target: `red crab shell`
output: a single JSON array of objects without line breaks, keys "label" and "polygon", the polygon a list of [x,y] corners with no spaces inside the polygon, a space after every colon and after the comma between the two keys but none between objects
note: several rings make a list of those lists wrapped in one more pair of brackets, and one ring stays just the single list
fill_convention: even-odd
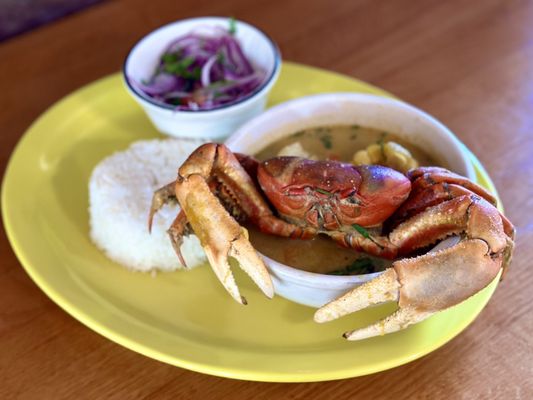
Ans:
[{"label": "red crab shell", "polygon": [[277,157],[259,164],[257,178],[264,193],[279,213],[292,222],[302,225],[307,225],[319,229],[332,230],[355,224],[365,227],[379,225],[389,217],[407,198],[411,189],[411,182],[406,176],[389,168],[374,166],[355,166],[351,164],[332,161],[316,161],[293,157]]}]

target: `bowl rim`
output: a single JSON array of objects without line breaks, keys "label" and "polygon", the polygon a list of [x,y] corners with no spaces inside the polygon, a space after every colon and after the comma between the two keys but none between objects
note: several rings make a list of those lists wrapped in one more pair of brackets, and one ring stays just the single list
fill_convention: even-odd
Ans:
[{"label": "bowl rim", "polygon": [[140,101],[161,110],[166,110],[178,113],[189,113],[193,114],[204,113],[210,113],[227,109],[244,103],[256,97],[272,86],[280,72],[281,62],[281,53],[277,44],[269,35],[259,28],[245,21],[238,19],[234,19],[237,24],[243,24],[259,32],[264,38],[270,46],[274,57],[274,65],[271,73],[264,82],[253,91],[239,99],[233,102],[227,103],[213,108],[193,110],[183,109],[178,110],[175,106],[163,104],[152,99],[141,91],[136,88],[130,81],[131,78],[126,74],[126,69],[132,54],[137,47],[146,39],[150,36],[156,35],[161,30],[186,22],[200,21],[207,19],[222,21],[226,21],[230,18],[219,16],[204,16],[200,17],[196,17],[181,19],[168,23],[157,28],[144,35],[131,46],[122,64],[122,76],[127,88]]},{"label": "bowl rim", "polygon": [[284,264],[265,255],[257,250],[256,250],[266,262],[266,264],[278,278],[282,277],[291,282],[297,282],[301,286],[324,289],[323,284],[326,283],[336,285],[329,289],[335,289],[342,285],[350,284],[350,285],[363,283],[380,275],[386,270],[378,271],[366,274],[350,275],[332,275],[325,273],[320,273],[307,271]]},{"label": "bowl rim", "polygon": [[417,114],[428,121],[450,139],[461,155],[461,157],[464,162],[465,172],[464,176],[472,180],[476,180],[476,173],[472,163],[469,158],[464,145],[454,133],[445,125],[432,115],[421,109],[411,104],[401,100],[368,93],[344,92],[328,92],[300,97],[283,102],[272,107],[255,117],[251,119],[242,125],[223,142],[231,149],[235,143],[239,142],[249,134],[251,126],[263,122],[267,119],[272,119],[274,115],[282,111],[288,107],[292,107],[296,106],[303,107],[313,102],[332,102],[340,98],[344,100],[353,101],[363,101],[367,103],[387,104],[407,110],[409,112]]},{"label": "bowl rim", "polygon": [[[301,104],[305,105],[313,101],[331,101],[337,97],[350,98],[372,102],[387,103],[395,105],[420,115],[443,132],[455,145],[464,160],[467,176],[470,180],[475,178],[475,170],[464,149],[464,145],[448,127],[430,114],[415,106],[401,100],[366,93],[344,92],[331,92],[305,96],[283,102],[273,107],[242,125],[238,130],[228,137],[225,143],[231,149],[235,142],[242,140],[250,130],[249,126],[261,122],[266,118],[270,119],[278,113],[295,104]],[[311,287],[320,287],[325,283],[333,285],[338,289],[346,285],[366,282],[383,273],[384,271],[355,275],[332,275],[306,271],[275,260],[256,250],[266,262],[268,269],[275,275],[300,286]]]}]

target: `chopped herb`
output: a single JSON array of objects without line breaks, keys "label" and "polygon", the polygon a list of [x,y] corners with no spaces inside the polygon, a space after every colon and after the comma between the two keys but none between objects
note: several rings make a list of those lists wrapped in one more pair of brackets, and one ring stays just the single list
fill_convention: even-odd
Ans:
[{"label": "chopped herb", "polygon": [[173,63],[177,61],[178,59],[178,54],[176,53],[165,53],[162,57],[162,61],[165,63]]},{"label": "chopped herb", "polygon": [[192,79],[199,80],[201,77],[201,71],[202,71],[200,67],[195,67],[191,73]]},{"label": "chopped herb", "polygon": [[326,149],[331,149],[332,147],[332,139],[331,135],[327,134],[325,134],[319,138],[323,145]]},{"label": "chopped herb", "polygon": [[331,129],[326,127],[319,127],[315,129],[315,133],[318,135],[325,134],[329,134],[331,131]]},{"label": "chopped herb", "polygon": [[357,134],[353,133],[350,135],[350,140],[356,140],[358,136]]},{"label": "chopped herb", "polygon": [[372,240],[369,233],[366,229],[361,226],[357,224],[352,224],[352,227],[365,238],[368,239]]},{"label": "chopped herb", "polygon": [[372,237],[368,231],[368,230],[357,224],[352,224],[352,227],[360,234],[365,238],[371,241],[377,246],[381,249],[385,248],[384,247]]},{"label": "chopped herb", "polygon": [[[188,79],[199,79],[195,77],[201,74],[201,69],[197,68],[194,70],[198,69],[198,71],[189,72],[188,68],[195,60],[195,58],[191,56],[184,58],[180,60],[175,59],[174,62],[172,57],[168,58],[169,62],[164,60],[164,71]],[[167,55],[172,56],[172,53]],[[164,59],[167,54],[162,58]]]},{"label": "chopped herb", "polygon": [[375,272],[382,267],[375,264],[377,260],[366,257],[360,257],[350,264],[338,270],[333,271],[328,274],[331,275],[355,275],[371,273]]},{"label": "chopped herb", "polygon": [[182,100],[179,98],[169,98],[171,99],[167,99],[167,103],[168,102],[173,105],[180,105],[182,104]]},{"label": "chopped herb", "polygon": [[329,195],[330,196],[334,194],[332,193],[320,188],[316,188],[315,191],[326,195]]},{"label": "chopped herb", "polygon": [[388,135],[388,132],[384,131],[380,133],[382,134],[381,135],[380,137],[377,141],[376,143],[382,145],[384,143],[385,139]]},{"label": "chopped herb", "polygon": [[293,134],[292,136],[295,137],[300,137],[304,135],[305,131],[304,130],[300,130],[302,131],[299,131]]},{"label": "chopped herb", "polygon": [[360,125],[354,124],[355,125],[351,125],[351,129],[356,130],[360,129]]},{"label": "chopped herb", "polygon": [[232,16],[229,20],[229,30],[228,30],[231,35],[235,35],[236,31],[237,31],[236,22],[235,18],[233,17]]},{"label": "chopped herb", "polygon": [[181,65],[186,68],[190,66],[195,60],[196,59],[192,56],[188,56],[190,57],[186,57],[181,61]]}]

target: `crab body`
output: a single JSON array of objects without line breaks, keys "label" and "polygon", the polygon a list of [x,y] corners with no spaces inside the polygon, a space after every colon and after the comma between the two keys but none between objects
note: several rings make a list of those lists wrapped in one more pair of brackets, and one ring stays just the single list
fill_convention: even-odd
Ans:
[{"label": "crab body", "polygon": [[[246,155],[234,154],[224,145],[209,143],[199,147],[180,168],[176,180],[155,192],[149,219],[150,227],[154,213],[168,200],[176,198],[182,209],[168,232],[175,249],[183,264],[180,247],[183,235],[193,232],[198,236],[213,269],[226,289],[236,301],[245,304],[228,265],[228,257],[235,257],[241,266],[268,297],[273,297],[273,286],[265,265],[248,240],[246,231],[238,222],[248,221],[264,232],[284,237],[308,239],[320,234],[328,235],[340,245],[395,260],[383,274],[320,308],[315,315],[315,322],[326,322],[371,305],[387,301],[397,301],[400,309],[386,319],[368,327],[346,333],[345,338],[355,340],[396,331],[465,300],[489,284],[510,263],[514,241],[514,227],[495,207],[495,198],[478,185],[443,168],[425,167],[414,169],[404,175],[392,169],[376,165],[360,166],[334,161],[316,161],[293,157],[277,157],[260,163]],[[457,243],[448,248],[412,257],[450,234],[459,237]]]},{"label": "crab body", "polygon": [[410,191],[410,181],[404,175],[389,168],[378,166],[354,166],[350,164],[333,161],[316,161],[293,157],[278,157],[259,163],[257,176],[261,189],[281,217],[298,225],[310,226],[320,231],[353,230],[352,225],[357,224],[364,227],[380,225],[405,201]]}]

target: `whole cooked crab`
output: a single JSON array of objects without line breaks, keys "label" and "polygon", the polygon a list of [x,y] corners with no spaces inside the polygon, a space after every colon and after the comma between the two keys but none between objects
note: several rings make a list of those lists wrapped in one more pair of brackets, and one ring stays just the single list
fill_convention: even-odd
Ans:
[{"label": "whole cooked crab", "polygon": [[[248,240],[247,231],[236,221],[253,223],[263,232],[290,238],[311,238],[319,234],[326,234],[342,246],[396,260],[379,276],[318,309],[314,317],[316,322],[326,322],[374,304],[397,300],[399,309],[379,323],[343,334],[347,339],[355,340],[397,331],[463,301],[487,286],[510,262],[514,241],[514,226],[495,208],[496,200],[485,189],[463,177],[439,167],[424,167],[413,169],[404,175],[392,169],[376,165],[357,166],[335,161],[316,161],[293,157],[276,157],[260,163],[248,156],[233,153],[224,145],[208,143],[196,149],[179,169],[177,179],[155,192],[149,218],[150,227],[154,213],[167,201],[176,198],[182,209],[168,231],[174,247],[183,264],[180,248],[183,236],[193,232],[197,235],[218,278],[236,301],[246,304],[246,300],[241,297],[228,263],[228,257],[234,257],[268,297],[273,297],[273,288],[270,276],[263,262]],[[461,236],[457,244],[445,249],[423,254],[429,246],[451,235]]]}]

